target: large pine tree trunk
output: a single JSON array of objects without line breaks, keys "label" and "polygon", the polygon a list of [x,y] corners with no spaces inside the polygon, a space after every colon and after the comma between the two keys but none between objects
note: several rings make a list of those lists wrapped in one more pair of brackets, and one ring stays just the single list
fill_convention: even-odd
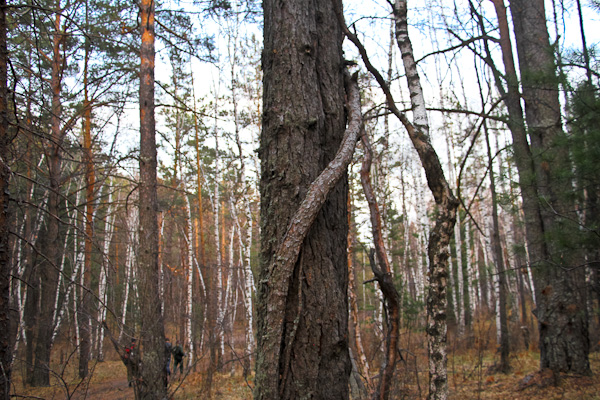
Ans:
[{"label": "large pine tree trunk", "polygon": [[155,132],[154,97],[154,63],[155,59],[154,34],[154,0],[142,0],[140,4],[141,45],[140,94],[140,173],[139,196],[139,270],[140,274],[139,293],[145,297],[140,300],[141,331],[140,336],[143,353],[142,383],[138,389],[143,399],[162,399],[166,397],[166,377],[164,347],[165,340],[164,325],[159,293],[158,232],[157,166],[157,154]]},{"label": "large pine tree trunk", "polygon": [[[347,214],[346,205],[348,186],[345,169],[350,160],[358,132],[350,139],[342,141],[345,125],[342,45],[343,35],[332,2],[309,0],[278,1],[268,0],[263,2],[265,20],[263,61],[264,81],[264,115],[259,154],[261,158],[261,253],[257,303],[257,334],[256,399],[293,399],[297,398],[348,399],[348,382],[351,366],[348,350],[347,319],[347,267],[346,262]],[[357,101],[356,95],[349,92],[348,97]],[[333,157],[341,146],[341,153]]]},{"label": "large pine tree trunk", "polygon": [[531,237],[528,229],[528,243],[542,242],[541,254],[534,254],[540,258],[533,258],[536,301],[536,312],[540,333],[540,368],[549,368],[555,372],[590,373],[589,356],[589,341],[585,283],[585,269],[580,267],[582,260],[581,255],[570,242],[577,238],[578,228],[572,221],[577,221],[574,204],[568,197],[571,193],[571,168],[565,134],[562,128],[556,67],[546,25],[544,0],[513,0],[510,7],[514,23],[514,29],[520,68],[534,175],[542,226],[542,236]]}]

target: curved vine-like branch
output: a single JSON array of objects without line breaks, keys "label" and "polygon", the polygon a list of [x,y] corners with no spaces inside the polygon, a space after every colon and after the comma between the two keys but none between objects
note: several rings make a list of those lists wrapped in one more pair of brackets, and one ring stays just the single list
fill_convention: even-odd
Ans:
[{"label": "curved vine-like branch", "polygon": [[319,212],[326,200],[329,193],[342,177],[352,159],[354,151],[362,126],[362,116],[360,106],[360,96],[356,74],[352,76],[345,70],[345,80],[347,97],[348,125],[336,156],[321,173],[310,186],[304,199],[291,219],[286,232],[273,258],[273,263],[269,266],[265,281],[269,288],[266,301],[269,308],[266,318],[267,335],[282,338],[281,340],[273,340],[265,341],[264,356],[260,361],[262,370],[269,371],[269,378],[278,380],[277,385],[273,385],[272,380],[268,387],[279,387],[280,374],[278,374],[281,356],[279,347],[284,336],[285,305],[294,268],[299,256],[300,248]]}]

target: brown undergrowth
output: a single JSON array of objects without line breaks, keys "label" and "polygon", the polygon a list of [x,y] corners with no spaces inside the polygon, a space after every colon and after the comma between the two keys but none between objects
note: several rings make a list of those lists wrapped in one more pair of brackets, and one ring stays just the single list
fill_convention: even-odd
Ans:
[{"label": "brown undergrowth", "polygon": [[[600,400],[600,381],[596,373],[600,370],[600,353],[596,351],[590,355],[591,365],[595,375],[588,377],[563,374],[559,376],[555,386],[548,386],[544,374],[531,375],[528,386],[523,384],[525,377],[538,371],[539,355],[532,351],[515,352],[511,356],[512,373],[508,374],[495,373],[493,367],[499,356],[492,350],[482,350],[473,345],[465,348],[450,350],[448,363],[450,398],[456,400],[469,399],[503,400],[507,399],[524,400],[551,400],[555,399]],[[117,400],[133,399],[133,390],[128,387],[125,368],[120,361],[112,360],[99,363],[90,362],[91,378],[83,382],[78,379],[76,368],[65,368],[62,373],[53,375],[51,388],[31,388],[23,385],[21,375],[22,368],[15,368],[13,391],[14,398]],[[391,399],[424,399],[427,394],[427,357],[425,351],[421,350],[402,351],[402,359],[397,365]],[[252,399],[252,377],[244,379],[240,368],[235,368],[235,373],[231,375],[231,368],[226,372],[215,376],[213,399],[223,400]],[[172,399],[193,399],[206,398],[202,391],[202,373],[193,371],[182,380],[175,376],[170,386],[177,389]],[[415,347],[420,347],[420,341],[414,340]]]}]

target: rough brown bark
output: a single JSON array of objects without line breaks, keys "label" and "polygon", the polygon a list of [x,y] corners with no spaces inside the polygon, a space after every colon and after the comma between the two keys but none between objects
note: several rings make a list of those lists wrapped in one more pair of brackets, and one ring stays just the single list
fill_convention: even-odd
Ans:
[{"label": "rough brown bark", "polygon": [[[500,34],[500,43],[505,71],[506,85],[506,91],[500,82],[498,73],[495,81],[500,92],[504,94],[504,102],[507,108],[509,119],[508,126],[512,136],[514,157],[517,168],[522,201],[522,206],[525,219],[525,225],[529,258],[535,263],[542,259],[544,253],[542,235],[542,222],[539,207],[532,156],[528,141],[519,89],[519,83],[514,62],[508,22],[504,0],[492,0],[497,15]],[[523,314],[521,328],[528,348],[528,338],[527,317]],[[519,268],[528,268],[524,263],[520,263]],[[487,57],[491,60],[491,55]]]},{"label": "rough brown bark", "polygon": [[[509,115],[508,125],[512,136],[514,157],[519,175],[519,185],[521,190],[525,220],[526,234],[528,238],[542,238],[542,224],[539,207],[537,200],[538,196],[535,180],[535,176],[532,155],[528,142],[519,89],[519,81],[516,73],[505,6],[503,0],[493,0],[498,20],[500,33],[500,41],[507,84],[504,99]],[[543,258],[543,240],[528,240],[529,258],[534,264]],[[504,90],[497,80],[497,86],[503,94]]]},{"label": "rough brown bark", "polygon": [[[91,317],[93,313],[93,307],[92,305],[93,295],[90,291],[92,287],[92,249],[93,227],[95,174],[92,151],[91,125],[92,121],[92,105],[89,98],[88,87],[88,67],[90,52],[90,45],[89,40],[86,36],[85,46],[84,63],[84,93],[83,134],[83,144],[84,162],[86,173],[85,177],[86,189],[84,262],[83,271],[83,288],[81,288],[81,307],[78,311],[80,334],[79,365],[79,377],[83,379],[88,375],[88,365],[91,353]],[[86,4],[86,25],[88,24],[87,17],[87,1]]]},{"label": "rough brown bark", "polygon": [[52,98],[51,107],[51,132],[46,157],[48,167],[49,187],[47,206],[48,217],[46,221],[46,231],[41,246],[41,252],[43,258],[38,268],[40,280],[40,303],[37,319],[37,331],[34,355],[35,357],[32,379],[32,386],[48,386],[50,382],[50,354],[52,345],[53,321],[56,292],[59,277],[60,253],[62,246],[59,230],[59,212],[61,177],[62,147],[64,136],[61,126],[62,106],[60,96],[64,63],[61,52],[65,36],[61,26],[61,7],[60,0],[57,0],[55,12],[53,40],[53,49],[51,79]]},{"label": "rough brown bark", "polygon": [[585,269],[581,267],[583,258],[576,246],[568,244],[577,238],[578,227],[576,223],[575,206],[569,196],[572,191],[570,173],[571,168],[565,134],[562,128],[558,86],[554,56],[549,41],[543,0],[513,0],[510,5],[519,60],[527,123],[537,191],[543,236],[528,237],[528,243],[537,241],[543,244],[541,258],[534,260],[533,270],[536,289],[536,314],[540,333],[540,369],[548,368],[555,372],[590,373],[589,356],[589,341],[585,281]]},{"label": "rough brown bark", "polygon": [[263,3],[265,20],[263,61],[264,81],[264,115],[259,154],[261,158],[261,253],[257,305],[257,330],[256,399],[288,399],[297,398],[348,399],[348,379],[351,367],[348,351],[347,325],[346,204],[347,188],[346,168],[351,159],[361,123],[358,89],[355,82],[347,87],[349,122],[345,135],[343,60],[341,48],[343,37],[331,3],[312,0],[298,0],[283,2],[270,0]]},{"label": "rough brown bark", "polygon": [[8,208],[9,194],[8,190],[9,178],[9,169],[7,164],[9,139],[8,108],[7,72],[8,58],[7,43],[6,0],[0,0],[0,399],[5,400],[10,398],[12,362],[12,345],[13,341],[10,317],[10,293],[11,271],[9,260],[9,221]]},{"label": "rough brown bark", "polygon": [[166,377],[164,347],[165,339],[164,324],[159,293],[159,274],[158,252],[159,234],[158,227],[157,172],[157,156],[155,132],[154,71],[155,65],[154,0],[141,0],[140,7],[141,45],[140,94],[140,165],[139,202],[139,293],[144,296],[140,302],[141,329],[140,338],[143,354],[142,380],[139,395],[143,399],[162,399],[166,397],[166,388],[164,384]]}]

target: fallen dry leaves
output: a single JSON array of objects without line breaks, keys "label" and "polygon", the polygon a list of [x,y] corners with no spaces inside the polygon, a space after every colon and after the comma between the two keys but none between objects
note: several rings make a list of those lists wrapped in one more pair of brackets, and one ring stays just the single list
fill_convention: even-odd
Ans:
[{"label": "fallen dry leaves", "polygon": [[[563,399],[586,400],[600,400],[600,381],[595,373],[592,377],[568,375],[560,375],[556,386],[547,385],[548,376],[538,373],[539,355],[534,352],[524,352],[514,353],[511,358],[512,372],[508,374],[494,373],[494,354],[488,351],[483,353],[468,350],[448,355],[450,400],[469,400],[473,399],[498,400],[554,400]],[[13,393],[20,397],[25,396],[44,399],[63,399],[67,398],[96,400],[105,399],[118,400],[133,399],[133,390],[127,386],[125,367],[118,361],[108,361],[94,364],[93,374],[89,382],[81,383],[76,377],[76,370],[65,372],[64,381],[54,376],[51,388],[31,388],[23,386],[19,369],[16,370]],[[417,352],[415,362],[399,363],[395,377],[396,383],[392,399],[422,399],[426,397],[427,383],[427,361],[425,352]],[[245,380],[241,374],[241,369],[237,369],[233,375],[229,372],[214,375],[213,400],[237,400],[252,399],[252,379]],[[202,388],[202,373],[191,373],[181,382],[174,380],[171,387],[180,384],[172,399],[176,400],[205,398]],[[600,353],[596,352],[590,355],[592,370],[596,372],[600,370]],[[530,376],[527,384],[524,384],[526,376]]]}]

